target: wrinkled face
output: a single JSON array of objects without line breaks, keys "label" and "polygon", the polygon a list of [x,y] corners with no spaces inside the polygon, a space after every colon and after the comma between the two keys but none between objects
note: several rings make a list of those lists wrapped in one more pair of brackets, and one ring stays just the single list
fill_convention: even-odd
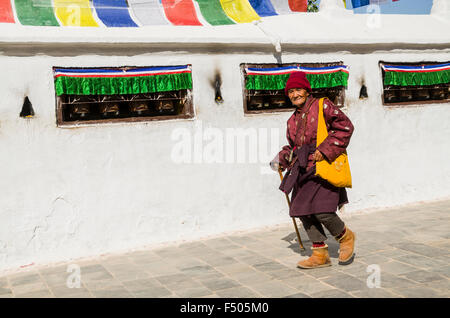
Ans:
[{"label": "wrinkled face", "polygon": [[293,88],[288,90],[288,96],[294,106],[299,107],[300,107],[305,103],[307,98],[309,95],[308,91],[302,88]]}]

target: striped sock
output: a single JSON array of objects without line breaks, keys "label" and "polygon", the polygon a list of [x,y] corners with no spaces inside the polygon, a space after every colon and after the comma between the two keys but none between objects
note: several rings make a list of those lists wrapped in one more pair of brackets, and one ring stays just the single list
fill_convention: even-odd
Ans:
[{"label": "striped sock", "polygon": [[325,247],[325,243],[323,242],[313,242],[313,246],[311,247],[316,248]]}]

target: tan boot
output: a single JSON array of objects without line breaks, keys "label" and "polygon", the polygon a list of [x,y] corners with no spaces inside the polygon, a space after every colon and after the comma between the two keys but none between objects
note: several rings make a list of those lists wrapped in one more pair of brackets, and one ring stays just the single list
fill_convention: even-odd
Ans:
[{"label": "tan boot", "polygon": [[338,241],[340,243],[339,254],[339,262],[337,262],[341,265],[348,265],[352,263],[354,259],[354,249],[355,235],[350,229],[346,228],[346,232],[345,233]]},{"label": "tan boot", "polygon": [[328,252],[328,245],[325,245],[325,247],[313,247],[311,248],[313,252],[311,256],[307,259],[302,261],[297,262],[297,267],[304,269],[308,269],[315,268],[331,266],[331,261]]}]

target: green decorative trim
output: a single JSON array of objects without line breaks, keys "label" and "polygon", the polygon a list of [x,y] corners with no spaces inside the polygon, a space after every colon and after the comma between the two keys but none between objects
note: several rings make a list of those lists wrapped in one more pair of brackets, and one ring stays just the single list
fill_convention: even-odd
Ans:
[{"label": "green decorative trim", "polygon": [[[250,75],[246,76],[246,90],[280,90],[285,88],[288,79],[291,74],[282,74],[280,75]],[[340,71],[332,73],[324,74],[306,74],[307,79],[310,83],[312,89],[324,88],[342,86],[346,87],[348,82],[348,73]]]},{"label": "green decorative trim", "polygon": [[192,80],[191,73],[180,73],[178,74],[170,74],[146,76],[126,77],[93,77],[87,78],[62,76],[55,78],[55,91],[58,96],[65,94],[72,95],[114,95],[129,94],[150,93],[188,89],[192,89]]},{"label": "green decorative trim", "polygon": [[423,86],[430,85],[445,84],[450,83],[450,70],[442,70],[444,71],[424,72],[405,72],[387,71],[385,72],[384,85],[409,86]]}]

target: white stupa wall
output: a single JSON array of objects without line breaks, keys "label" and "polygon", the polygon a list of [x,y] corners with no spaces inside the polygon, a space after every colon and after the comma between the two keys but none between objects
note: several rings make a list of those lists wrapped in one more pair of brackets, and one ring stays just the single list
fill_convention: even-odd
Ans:
[{"label": "white stupa wall", "polygon": [[[127,56],[109,55],[106,49],[102,55],[84,54],[75,56],[41,55],[20,56],[0,55],[1,80],[0,91],[0,165],[1,169],[0,188],[0,270],[13,270],[28,264],[43,264],[150,246],[160,243],[195,239],[231,231],[251,229],[290,221],[284,195],[279,189],[279,174],[262,169],[285,143],[285,124],[291,112],[244,116],[240,63],[275,63],[274,55],[264,53],[246,54],[214,54],[165,52]],[[381,105],[382,81],[378,61],[448,61],[448,51],[403,51],[399,50],[355,55],[349,52],[310,54],[283,53],[282,62],[321,62],[342,61],[351,68],[344,110],[354,123],[355,131],[348,149],[353,179],[353,188],[348,190],[350,202],[343,213],[355,213],[380,208],[450,197],[450,166],[447,161],[450,154],[450,115],[448,103],[391,108]],[[75,128],[57,128],[56,123],[52,66],[68,66],[178,65],[192,63],[194,105],[196,114],[193,120],[156,121],[147,123],[106,124]],[[279,136],[266,157],[259,155],[257,163],[209,163],[176,164],[171,155],[178,141],[171,138],[175,130],[185,129],[195,139],[201,124],[204,132],[207,126],[227,135],[227,128],[247,128],[254,132],[259,128],[273,129]],[[217,67],[222,77],[224,103],[216,106],[210,81]],[[36,115],[33,119],[24,119],[19,116],[25,94],[30,97]],[[369,99],[363,101],[358,98],[362,79],[368,88]]]}]

